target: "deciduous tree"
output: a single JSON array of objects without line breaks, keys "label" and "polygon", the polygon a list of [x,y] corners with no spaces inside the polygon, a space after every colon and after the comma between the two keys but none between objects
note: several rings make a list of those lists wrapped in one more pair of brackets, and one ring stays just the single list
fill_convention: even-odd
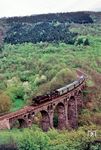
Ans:
[{"label": "deciduous tree", "polygon": [[9,111],[11,107],[11,102],[9,96],[2,92],[0,92],[0,113],[4,113]]}]

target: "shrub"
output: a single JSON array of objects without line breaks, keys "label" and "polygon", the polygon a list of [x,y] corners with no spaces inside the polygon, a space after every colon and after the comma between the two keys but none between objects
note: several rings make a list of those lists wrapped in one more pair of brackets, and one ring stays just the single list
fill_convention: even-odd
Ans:
[{"label": "shrub", "polygon": [[48,150],[49,146],[49,138],[44,132],[40,131],[35,131],[27,129],[25,130],[24,130],[23,134],[19,137],[21,138],[16,140],[18,141],[18,146],[19,150]]},{"label": "shrub", "polygon": [[76,79],[76,75],[75,72],[67,68],[63,68],[65,69],[59,70],[61,71],[57,73],[55,77],[51,80],[51,90],[58,88],[60,88],[60,87],[70,83],[71,82],[75,79]]},{"label": "shrub", "polygon": [[75,42],[75,45],[81,45],[85,46],[89,45],[89,41],[88,38],[84,37],[78,37]]},{"label": "shrub", "polygon": [[11,107],[11,101],[9,96],[2,92],[0,92],[0,113],[4,113],[9,111]]},{"label": "shrub", "polygon": [[47,77],[44,75],[39,76],[41,75],[37,75],[37,77],[35,79],[34,83],[37,85],[39,85],[46,82],[47,81]]},{"label": "shrub", "polygon": [[6,92],[7,92],[7,93],[10,97],[13,102],[14,102],[18,99],[20,99],[24,100],[24,90],[23,86],[19,85],[15,85],[17,86],[12,86],[8,88]]}]

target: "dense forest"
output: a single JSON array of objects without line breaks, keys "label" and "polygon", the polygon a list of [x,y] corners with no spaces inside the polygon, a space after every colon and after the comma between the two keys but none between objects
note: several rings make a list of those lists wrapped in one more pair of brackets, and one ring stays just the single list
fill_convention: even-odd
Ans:
[{"label": "dense forest", "polygon": [[41,15],[20,17],[16,17],[4,19],[3,21],[6,21],[8,29],[5,38],[5,42],[8,43],[14,44],[26,42],[33,42],[31,43],[43,42],[47,41],[48,42],[62,42],[71,44],[75,42],[74,41],[76,34],[69,31],[70,22],[71,23],[79,23],[77,24],[93,23],[93,21],[89,14],[82,12],[79,12],[75,13],[69,13],[51,14]]},{"label": "dense forest", "polygon": [[[65,13],[27,16],[23,17],[3,18],[0,19],[0,116],[9,112],[15,111],[27,105],[31,104],[31,100],[32,96],[40,95],[53,90],[57,88],[61,87],[73,81],[77,78],[76,70],[79,69],[88,75],[86,82],[86,88],[84,92],[84,107],[79,116],[79,126],[78,130],[69,131],[67,130],[62,131],[58,131],[54,129],[49,131],[45,134],[39,127],[39,114],[35,117],[37,118],[36,125],[34,124],[31,129],[22,129],[20,130],[15,128],[10,131],[0,131],[0,148],[6,146],[11,148],[8,149],[31,150],[68,150],[100,150],[101,146],[100,144],[94,144],[93,142],[99,138],[100,140],[101,128],[101,13],[89,12],[78,12],[74,13]],[[96,130],[97,136],[92,138],[87,135],[88,130]],[[88,146],[90,141],[92,143],[88,149]]]},{"label": "dense forest", "polygon": [[41,22],[52,22],[57,21],[63,23],[69,22],[70,23],[74,22],[75,23],[81,23],[79,24],[86,23],[93,23],[93,22],[92,18],[91,18],[89,13],[83,12],[74,12],[69,13],[64,13],[50,14],[34,15],[30,16],[20,17],[13,17],[5,19],[7,20],[7,23],[18,22],[34,23]]}]

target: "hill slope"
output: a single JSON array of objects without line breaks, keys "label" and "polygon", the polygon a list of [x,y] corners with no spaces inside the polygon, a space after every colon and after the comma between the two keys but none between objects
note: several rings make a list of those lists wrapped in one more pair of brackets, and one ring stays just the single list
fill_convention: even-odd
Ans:
[{"label": "hill slope", "polygon": [[16,17],[8,18],[4,19],[8,29],[5,38],[5,42],[14,44],[26,42],[33,42],[31,43],[43,42],[47,41],[48,42],[58,42],[73,43],[76,35],[76,32],[75,34],[69,31],[69,27],[71,23],[85,24],[86,23],[93,23],[93,20],[89,14],[85,12],[77,12],[73,13],[65,13],[49,14],[37,15],[21,17]]},{"label": "hill slope", "polygon": [[[101,70],[100,66],[101,62],[100,49],[100,43],[101,39],[100,38],[101,34],[100,13],[90,12],[78,12],[74,13],[68,13],[52,14],[21,17],[17,17],[1,19],[3,25],[4,22],[7,28],[7,32],[5,36],[5,43],[3,48],[0,54],[0,79],[1,77],[0,86],[1,90],[5,91],[9,95],[12,100],[13,104],[14,104],[13,109],[17,109],[23,106],[25,102],[33,93],[38,94],[46,92],[47,90],[51,90],[58,87],[62,86],[67,83],[61,81],[69,82],[74,78],[75,78],[72,74],[76,68],[81,68],[90,75],[90,84],[94,85],[97,92],[99,93],[96,98],[96,110],[100,108],[100,94],[99,87],[100,87],[99,83]],[[61,77],[62,75],[65,79],[65,80]],[[17,45],[10,45],[15,44]]]}]

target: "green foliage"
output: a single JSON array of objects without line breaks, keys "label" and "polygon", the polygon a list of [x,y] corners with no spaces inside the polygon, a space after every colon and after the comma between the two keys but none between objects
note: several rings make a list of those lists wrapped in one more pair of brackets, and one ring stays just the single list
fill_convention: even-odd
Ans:
[{"label": "green foliage", "polygon": [[74,80],[76,79],[76,75],[75,72],[70,70],[71,69],[65,68],[61,70],[56,74],[56,75],[51,81],[51,89],[53,90],[59,88],[64,85],[68,84]]},{"label": "green foliage", "polygon": [[29,24],[30,23],[12,22],[14,23],[9,24],[9,29],[7,33],[5,38],[5,42],[14,44],[28,42],[36,43],[39,42],[53,42],[57,43],[61,41],[67,43],[71,43],[71,44],[73,43],[73,39],[76,35],[76,33],[74,33],[70,32],[68,28],[70,26],[68,25],[60,22],[58,25],[55,25],[51,22],[45,22],[35,23],[37,24],[33,23]]},{"label": "green foliage", "polygon": [[[39,24],[36,18],[36,22],[32,22],[33,20],[33,16],[29,19],[29,23],[25,21],[27,17],[23,18],[19,18],[20,20],[18,23],[18,18],[13,18],[14,22],[10,24],[9,23],[10,27],[5,40],[9,43],[9,39],[13,43],[21,43],[23,44],[7,44],[5,43],[1,53],[0,54],[0,88],[3,92],[0,95],[0,108],[1,112],[14,111],[26,105],[28,99],[33,95],[43,94],[56,88],[59,88],[71,82],[76,79],[76,74],[74,70],[79,68],[83,70],[88,75],[87,86],[92,89],[89,90],[87,88],[84,92],[86,107],[81,113],[79,117],[79,125],[82,127],[76,131],[61,131],[51,130],[46,133],[44,133],[38,128],[34,126],[30,129],[14,130],[10,131],[6,131],[0,132],[0,144],[12,144],[16,143],[19,149],[23,150],[41,150],[82,150],[87,149],[87,144],[91,141],[91,150],[92,149],[99,149],[99,144],[97,145],[92,144],[92,143],[97,137],[91,138],[87,135],[88,130],[97,130],[97,135],[101,135],[101,129],[95,126],[90,126],[93,124],[101,124],[101,108],[101,85],[100,83],[101,79],[100,75],[101,71],[101,24],[67,24],[68,20],[66,14],[60,14],[65,17],[58,16],[59,20],[54,20],[50,14],[50,21],[45,21],[40,17],[41,20]],[[88,14],[77,13],[77,17],[70,17],[70,22],[74,22],[78,21],[78,23],[88,22],[92,22],[92,21]],[[77,35],[73,33],[78,33],[78,37],[76,40],[74,45],[69,45],[74,43],[75,35]],[[57,126],[57,117],[55,117],[54,125]],[[87,107],[88,102],[89,106],[93,104],[92,110]],[[94,94],[90,97],[87,96],[92,93]],[[86,15],[86,20],[82,18]],[[30,41],[31,43],[27,43]]]},{"label": "green foliage", "polygon": [[41,75],[41,76],[38,74],[35,79],[34,83],[37,85],[39,85],[43,83],[47,82],[47,77],[45,75]]},{"label": "green foliage", "polygon": [[86,84],[87,84],[88,87],[93,87],[94,86],[94,82],[91,80],[87,80]]},{"label": "green foliage", "polygon": [[26,105],[26,102],[21,99],[16,99],[12,104],[11,111],[15,111],[19,109],[20,109]]},{"label": "green foliage", "polygon": [[36,16],[38,15],[32,16],[19,17],[7,18],[3,20],[7,21],[8,29],[5,39],[5,42],[14,44],[28,42],[36,43],[39,42],[52,42],[59,43],[61,40],[61,42],[73,44],[74,42],[74,37],[78,34],[69,31],[69,24],[74,22],[75,23],[80,23],[78,24],[87,23],[93,23],[93,21],[89,14],[88,12],[88,14],[84,12],[78,12],[74,13],[65,13],[51,14],[47,14]]},{"label": "green foliage", "polygon": [[75,42],[76,47],[77,46],[79,45],[88,46],[89,45],[89,41],[87,37],[81,37],[83,36],[79,37],[78,37]]},{"label": "green foliage", "polygon": [[[16,130],[0,132],[0,140],[0,144],[7,144],[11,143],[11,142],[16,144],[19,150],[55,150],[83,150],[87,149],[89,143],[91,143],[91,147],[94,148],[93,141],[96,140],[96,137],[92,137],[92,138],[88,136],[88,130],[93,130],[93,129],[97,131],[98,132],[96,133],[100,135],[99,130],[100,132],[100,128],[95,126],[88,126],[90,127],[85,126],[81,128],[80,128],[76,131],[69,131],[63,130],[65,131],[60,131],[60,132],[54,129],[47,132],[48,133],[43,132],[38,128],[35,126],[33,126],[32,129],[26,129],[20,130],[22,131]],[[10,139],[11,139],[13,140],[10,141]],[[95,146],[98,147],[98,145]]]},{"label": "green foliage", "polygon": [[[99,73],[101,73],[100,60],[101,55],[100,51],[101,45],[101,38],[97,36],[98,37],[87,36],[88,40],[89,38],[90,45],[86,47],[80,46],[71,45],[63,43],[56,44],[44,43],[34,44],[30,43],[26,43],[13,45],[9,44],[5,44],[4,47],[3,51],[0,55],[0,88],[7,93],[8,93],[11,99],[15,104],[13,106],[15,107],[16,102],[20,101],[18,99],[26,100],[24,101],[25,105],[28,98],[29,100],[32,95],[37,95],[41,93],[43,94],[46,93],[46,92],[65,85],[71,82],[76,79],[76,75],[74,70],[79,67],[83,69],[88,74],[90,74],[90,79],[88,84],[91,86],[95,84],[94,78],[92,76],[93,69],[94,70]],[[96,105],[99,107],[100,103]],[[97,79],[100,81],[99,77]]]},{"label": "green foliage", "polygon": [[[10,97],[14,103],[13,106],[15,107],[15,104],[19,102],[20,103],[19,99],[25,100],[24,102],[26,105],[26,100],[30,98],[33,94],[36,95],[43,93],[43,94],[46,92],[65,85],[75,80],[76,76],[74,70],[74,69],[78,68],[82,68],[87,74],[90,74],[90,80],[86,82],[90,87],[95,85],[94,77],[92,77],[93,71],[94,69],[97,73],[101,73],[101,66],[100,68],[101,63],[100,58],[101,60],[101,55],[100,51],[101,45],[101,39],[97,31],[97,37],[95,33],[94,36],[90,36],[93,28],[99,31],[100,31],[100,25],[83,25],[85,24],[79,25],[74,24],[69,28],[75,29],[75,32],[81,33],[83,34],[77,37],[81,39],[84,44],[87,38],[90,44],[91,45],[84,47],[86,46],[81,46],[71,45],[63,43],[55,44],[56,43],[51,44],[46,42],[36,43],[38,44],[26,43],[13,45],[9,44],[5,44],[4,47],[3,51],[0,55],[0,89],[6,92],[10,95]],[[100,108],[100,90],[99,93],[97,92],[95,97],[96,101],[96,107]],[[56,21],[51,23],[58,27],[59,25]],[[87,31],[86,35],[82,33],[84,28],[84,32]],[[100,81],[99,77],[96,78]],[[100,85],[97,90],[100,89]],[[22,103],[21,101],[21,105],[23,106]],[[17,108],[12,108],[12,109],[16,109]],[[98,86],[98,81],[97,84]]]},{"label": "green foliage", "polygon": [[11,107],[11,104],[10,97],[3,92],[0,92],[0,112],[1,114],[9,111]]},{"label": "green foliage", "polygon": [[101,148],[101,143],[96,143],[98,144],[90,144],[89,148],[90,147],[89,149],[92,150],[100,150]]},{"label": "green foliage", "polygon": [[56,114],[54,114],[53,123],[55,128],[59,127],[58,126],[58,115]]},{"label": "green foliage", "polygon": [[13,102],[17,100],[15,99],[20,99],[24,100],[24,91],[23,87],[18,85],[19,86],[12,86],[7,89],[7,91],[8,95],[12,98],[11,99]]},{"label": "green foliage", "polygon": [[49,146],[49,137],[44,133],[40,131],[39,133],[39,131],[27,130],[28,129],[24,130],[23,134],[22,135],[18,141],[17,139],[18,143],[18,146],[19,150],[41,150],[39,149],[43,150],[47,150]]}]

